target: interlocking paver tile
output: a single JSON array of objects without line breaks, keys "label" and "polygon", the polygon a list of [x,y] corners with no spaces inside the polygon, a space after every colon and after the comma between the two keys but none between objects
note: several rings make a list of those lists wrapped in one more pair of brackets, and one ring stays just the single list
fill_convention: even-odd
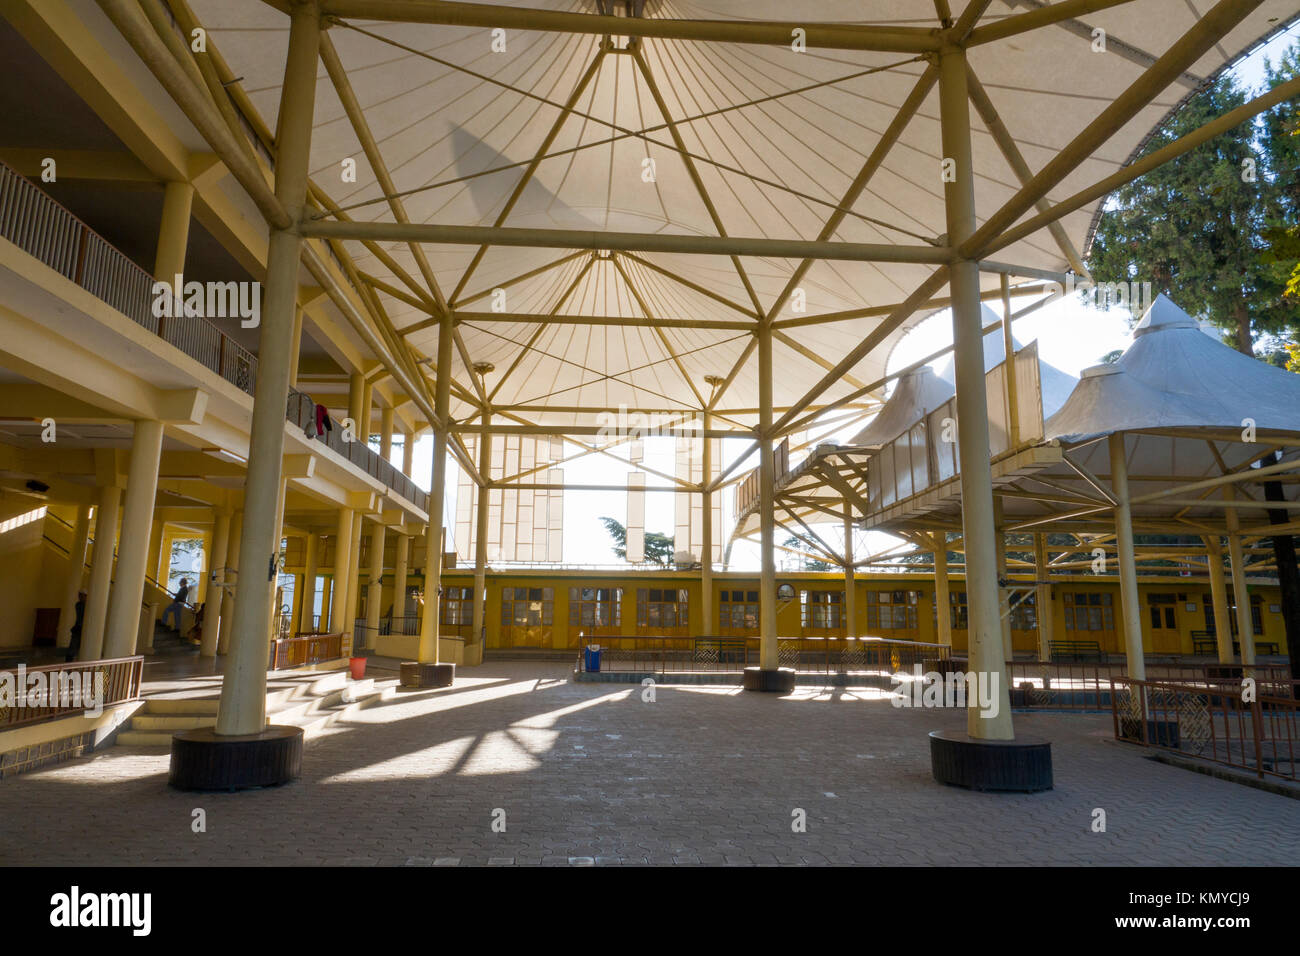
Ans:
[{"label": "interlocking paver tile", "polygon": [[[0,782],[0,863],[233,865],[252,862],[346,865],[594,865],[1097,864],[1291,864],[1300,854],[1300,802],[1145,759],[1146,752],[1112,741],[1110,715],[1017,714],[1017,729],[1052,740],[1056,789],[1036,795],[977,794],[936,785],[930,774],[927,732],[965,726],[960,712],[896,709],[885,701],[799,691],[787,698],[739,693],[733,688],[659,686],[653,705],[619,685],[568,683],[562,666],[495,663],[459,672],[455,692],[405,696],[360,711],[305,748],[302,777],[286,787],[235,794],[182,794],[166,787],[167,752],[116,748]],[[190,832],[194,808],[206,810],[208,833]],[[1107,813],[1107,833],[1090,832],[1094,808]],[[807,811],[806,832],[792,832],[793,808]]]}]

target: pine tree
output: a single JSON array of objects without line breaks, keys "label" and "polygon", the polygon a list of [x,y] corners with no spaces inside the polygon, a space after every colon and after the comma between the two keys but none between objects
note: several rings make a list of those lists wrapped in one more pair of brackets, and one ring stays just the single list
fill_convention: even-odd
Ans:
[{"label": "pine tree", "polygon": [[[1285,296],[1287,280],[1296,263],[1281,256],[1276,231],[1294,224],[1297,187],[1296,143],[1278,134],[1295,114],[1295,103],[1284,103],[1257,122],[1248,121],[1122,187],[1108,201],[1089,252],[1088,265],[1096,282],[1151,282],[1153,291],[1162,292],[1191,312],[1224,329],[1235,348],[1252,356],[1254,338],[1262,334],[1283,335],[1300,323],[1300,300]],[[1248,95],[1231,74],[1225,74],[1182,106],[1152,137],[1143,151],[1149,154],[1246,102]],[[1276,68],[1269,67],[1270,87],[1294,74],[1300,54],[1294,47]]]}]

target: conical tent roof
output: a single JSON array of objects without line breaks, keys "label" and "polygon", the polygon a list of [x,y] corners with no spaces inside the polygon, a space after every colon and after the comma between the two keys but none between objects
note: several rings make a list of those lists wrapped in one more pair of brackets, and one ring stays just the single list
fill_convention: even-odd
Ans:
[{"label": "conical tent roof", "polygon": [[1059,412],[1046,422],[1045,436],[1071,442],[1111,432],[1163,428],[1223,429],[1243,430],[1251,421],[1259,431],[1300,431],[1300,377],[1240,353],[1205,334],[1192,317],[1162,293],[1134,329],[1134,341],[1114,365],[1087,370],[1082,381]]},{"label": "conical tent roof", "polygon": [[[847,444],[854,445],[878,445],[890,441],[955,395],[955,379],[952,360],[948,357],[932,366],[923,366],[899,378],[893,392],[880,412]],[[1039,357],[1039,364],[1044,414],[1049,416],[1063,405],[1079,380]],[[989,333],[983,337],[984,368],[987,372],[1005,359],[1004,343],[1001,334]],[[999,322],[999,317],[987,306],[982,306],[982,324],[986,328]],[[1013,336],[1012,347],[1018,351],[1024,346]]]}]

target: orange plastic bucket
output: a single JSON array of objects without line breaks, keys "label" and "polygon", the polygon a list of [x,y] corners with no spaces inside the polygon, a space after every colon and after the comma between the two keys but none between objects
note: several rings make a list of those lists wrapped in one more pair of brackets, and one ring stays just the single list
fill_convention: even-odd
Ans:
[{"label": "orange plastic bucket", "polygon": [[366,657],[351,657],[349,660],[349,666],[352,679],[356,680],[360,680],[364,678],[366,666]]}]

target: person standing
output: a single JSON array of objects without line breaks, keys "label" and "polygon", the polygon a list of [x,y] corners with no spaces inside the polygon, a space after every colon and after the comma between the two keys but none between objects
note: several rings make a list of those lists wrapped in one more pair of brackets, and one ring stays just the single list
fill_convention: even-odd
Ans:
[{"label": "person standing", "polygon": [[85,608],[86,595],[85,591],[80,591],[75,606],[75,620],[70,629],[70,641],[67,649],[65,662],[75,662],[80,650]]},{"label": "person standing", "polygon": [[169,614],[173,616],[173,629],[179,634],[181,629],[182,615],[186,605],[186,599],[188,595],[189,587],[187,578],[181,577],[179,586],[173,596],[173,600],[162,613],[162,622],[166,627]]}]

